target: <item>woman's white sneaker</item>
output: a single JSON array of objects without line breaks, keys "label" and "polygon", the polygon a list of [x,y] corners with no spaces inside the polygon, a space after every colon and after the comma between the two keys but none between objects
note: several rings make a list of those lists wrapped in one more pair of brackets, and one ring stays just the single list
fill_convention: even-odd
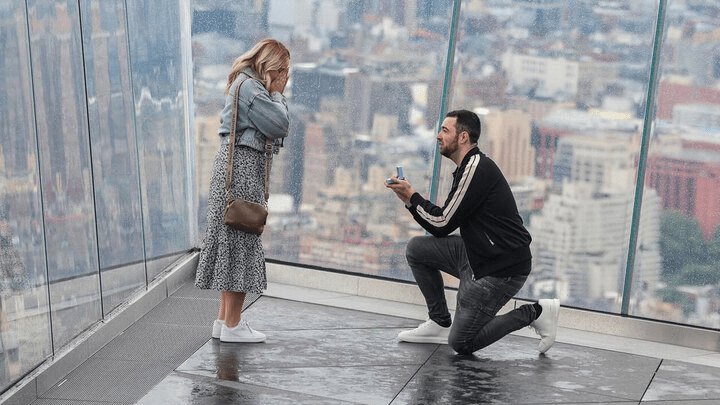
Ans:
[{"label": "woman's white sneaker", "polygon": [[213,321],[212,332],[212,338],[219,339],[221,334],[222,326],[224,326],[224,321],[217,319]]},{"label": "woman's white sneaker", "polygon": [[416,328],[411,330],[403,331],[398,334],[398,338],[400,341],[414,343],[424,343],[447,344],[449,335],[450,327],[442,327],[432,320],[428,320]]},{"label": "woman's white sneaker", "polygon": [[247,343],[262,342],[266,342],[266,337],[263,333],[256,331],[249,326],[247,322],[243,319],[234,328],[230,328],[223,324],[221,329],[220,340],[222,342],[228,342]]}]

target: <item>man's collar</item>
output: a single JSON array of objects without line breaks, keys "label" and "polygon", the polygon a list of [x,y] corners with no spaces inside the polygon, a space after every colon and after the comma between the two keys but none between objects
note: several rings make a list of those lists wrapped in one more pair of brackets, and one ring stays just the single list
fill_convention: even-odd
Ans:
[{"label": "man's collar", "polygon": [[454,176],[460,168],[465,166],[469,160],[471,156],[478,154],[482,154],[477,146],[475,146],[468,151],[463,158],[460,165],[459,165],[453,173]]},{"label": "man's collar", "polygon": [[475,155],[480,153],[478,146],[474,146],[469,150],[468,151],[463,158],[460,166],[462,166],[466,165],[471,156]]}]

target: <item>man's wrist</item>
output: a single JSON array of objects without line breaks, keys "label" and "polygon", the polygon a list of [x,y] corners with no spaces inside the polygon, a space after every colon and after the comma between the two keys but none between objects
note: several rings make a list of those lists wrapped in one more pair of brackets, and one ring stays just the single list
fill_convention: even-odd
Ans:
[{"label": "man's wrist", "polygon": [[415,195],[417,195],[420,197],[421,197],[418,192],[413,192],[405,203],[406,207],[408,208],[412,208],[412,207],[417,205],[417,203],[413,203],[413,198],[414,200]]}]

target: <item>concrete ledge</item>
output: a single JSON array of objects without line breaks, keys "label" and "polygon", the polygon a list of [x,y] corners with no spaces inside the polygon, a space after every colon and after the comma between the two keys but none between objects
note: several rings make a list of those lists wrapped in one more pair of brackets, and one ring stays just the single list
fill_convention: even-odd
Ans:
[{"label": "concrete ledge", "polygon": [[[375,279],[364,276],[325,271],[274,263],[267,263],[267,276],[268,282],[302,287],[363,297],[374,298],[416,305],[425,305],[424,298],[415,284],[397,282],[381,279]],[[455,310],[456,290],[446,290],[446,296],[450,310]]]},{"label": "concrete ledge", "polygon": [[661,343],[666,343],[685,347],[720,352],[720,332],[706,329],[696,328],[684,325],[672,324],[656,321],[622,316],[611,314],[597,313],[575,309],[562,308],[560,326],[571,328],[607,334],[617,336],[621,336]]},{"label": "concrete ledge", "polygon": [[[324,271],[268,262],[267,267],[268,281],[286,286],[282,298],[292,299],[287,294],[287,286],[295,286],[333,292],[341,295],[334,298],[324,297],[320,304],[364,310],[356,306],[362,305],[362,300],[348,301],[349,296],[354,296],[396,302],[409,305],[405,310],[386,314],[412,318],[425,319],[427,315],[423,298],[416,285],[328,271]],[[564,328],[672,345],[714,352],[720,351],[720,331],[716,331],[643,319],[577,309],[562,307],[559,323],[560,327]],[[451,311],[455,310],[456,290],[446,290],[446,297]],[[511,300],[499,313],[503,313],[528,302],[523,300]],[[269,288],[270,295],[277,290],[278,286]],[[371,311],[377,311],[376,304]]]},{"label": "concrete ledge", "polygon": [[199,252],[190,252],[177,260],[164,270],[144,289],[135,293],[117,308],[110,313],[105,319],[98,322],[60,349],[51,357],[17,383],[0,397],[0,405],[25,405],[32,402],[49,389],[59,382],[82,363],[146,314],[179,288],[183,284],[194,277],[199,257]]}]

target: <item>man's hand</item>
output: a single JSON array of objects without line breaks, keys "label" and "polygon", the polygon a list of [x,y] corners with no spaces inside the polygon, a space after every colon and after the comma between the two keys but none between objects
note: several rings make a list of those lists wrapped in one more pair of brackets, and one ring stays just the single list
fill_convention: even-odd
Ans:
[{"label": "man's hand", "polygon": [[386,181],[384,181],[385,186],[393,191],[397,196],[407,207],[411,206],[410,200],[411,196],[416,192],[406,179],[399,180],[396,175],[392,176],[393,183],[389,183]]}]

